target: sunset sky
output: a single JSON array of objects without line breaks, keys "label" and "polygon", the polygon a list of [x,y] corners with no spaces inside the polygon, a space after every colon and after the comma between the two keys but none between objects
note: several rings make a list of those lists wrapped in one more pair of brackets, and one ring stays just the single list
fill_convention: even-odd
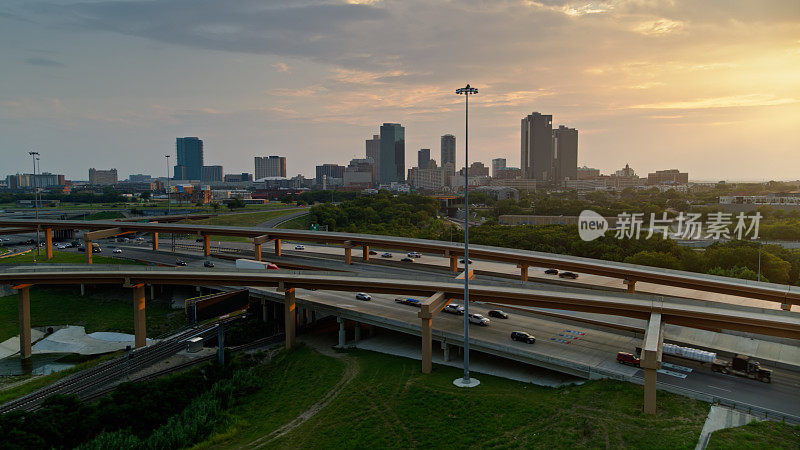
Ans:
[{"label": "sunset sky", "polygon": [[40,151],[42,170],[87,180],[89,167],[120,169],[120,179],[131,173],[166,174],[164,153],[175,153],[176,136],[198,136],[205,141],[205,164],[222,164],[226,173],[253,172],[253,156],[286,155],[289,175],[313,176],[315,164],[342,163],[364,155],[364,140],[374,135],[382,122],[401,122],[406,128],[406,162],[410,168],[420,147],[439,160],[439,135],[449,133],[457,135],[457,159],[464,161],[464,99],[453,92],[468,82],[481,90],[470,102],[470,157],[487,165],[496,157],[507,157],[509,167],[520,165],[520,119],[534,111],[554,115],[554,126],[563,124],[580,129],[578,162],[609,173],[629,163],[641,175],[657,169],[676,168],[689,172],[690,180],[739,180],[800,179],[800,1],[673,0],[565,1],[488,0],[484,1],[382,0],[254,0],[66,1],[3,0],[0,13],[0,175],[32,170],[28,150]]}]

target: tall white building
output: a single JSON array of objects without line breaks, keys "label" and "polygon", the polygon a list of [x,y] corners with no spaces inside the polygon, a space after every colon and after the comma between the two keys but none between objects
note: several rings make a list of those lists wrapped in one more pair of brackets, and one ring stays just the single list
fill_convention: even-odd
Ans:
[{"label": "tall white building", "polygon": [[499,171],[506,168],[506,162],[507,162],[505,158],[496,158],[492,160],[492,174],[491,172],[492,177],[496,177],[497,176]]},{"label": "tall white building", "polygon": [[286,157],[274,156],[270,156],[268,157],[255,157],[255,170],[254,175],[256,180],[269,177],[287,177],[286,164]]}]

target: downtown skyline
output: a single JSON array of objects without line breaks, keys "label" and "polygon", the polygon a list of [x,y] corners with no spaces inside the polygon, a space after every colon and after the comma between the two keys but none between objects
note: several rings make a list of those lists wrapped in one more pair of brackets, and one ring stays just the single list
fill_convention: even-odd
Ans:
[{"label": "downtown skyline", "polygon": [[[464,2],[444,3],[379,1],[339,2],[239,2],[222,6],[213,2],[194,3],[188,15],[186,1],[138,2],[26,2],[15,0],[0,6],[0,35],[7,44],[0,53],[6,63],[0,91],[0,154],[7,172],[25,171],[29,149],[43,153],[41,169],[82,180],[87,167],[118,167],[121,179],[130,172],[163,176],[163,155],[174,149],[175,136],[199,136],[226,172],[251,172],[253,155],[287,155],[288,175],[312,176],[316,164],[348,161],[363,154],[363,140],[373,135],[381,122],[401,123],[405,127],[406,169],[415,164],[409,156],[421,148],[436,148],[441,135],[449,133],[457,137],[456,160],[463,166],[463,110],[452,90],[467,81],[481,89],[470,107],[470,153],[472,162],[506,158],[511,166],[519,163],[519,117],[542,110],[581,132],[579,163],[610,173],[627,163],[644,172],[678,165],[699,181],[799,179],[800,143],[800,6],[795,2],[668,2]],[[469,57],[454,54],[453,46],[470,45]]]}]

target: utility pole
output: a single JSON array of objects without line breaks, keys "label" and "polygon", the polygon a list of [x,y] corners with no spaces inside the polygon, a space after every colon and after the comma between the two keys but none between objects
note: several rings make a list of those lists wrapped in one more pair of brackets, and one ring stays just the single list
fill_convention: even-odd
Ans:
[{"label": "utility pole", "polygon": [[[33,166],[32,184],[34,192],[34,197],[35,215],[37,222],[39,219],[39,203],[38,198],[37,179],[36,162],[38,159],[39,153],[34,151],[30,151],[29,154],[32,158]],[[40,228],[37,223],[37,232],[36,245],[37,249],[36,253],[37,261],[40,253]]]}]

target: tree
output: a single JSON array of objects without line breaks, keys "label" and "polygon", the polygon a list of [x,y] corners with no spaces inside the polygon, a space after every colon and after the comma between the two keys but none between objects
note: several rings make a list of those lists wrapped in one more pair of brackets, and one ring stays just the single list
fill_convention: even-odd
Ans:
[{"label": "tree", "polygon": [[244,202],[240,199],[238,198],[234,198],[227,203],[227,207],[232,211],[238,208],[243,208],[246,206]]},{"label": "tree", "polygon": [[215,213],[216,212],[218,211],[220,207],[219,203],[215,202],[213,202],[212,204],[211,202],[211,206]]}]

